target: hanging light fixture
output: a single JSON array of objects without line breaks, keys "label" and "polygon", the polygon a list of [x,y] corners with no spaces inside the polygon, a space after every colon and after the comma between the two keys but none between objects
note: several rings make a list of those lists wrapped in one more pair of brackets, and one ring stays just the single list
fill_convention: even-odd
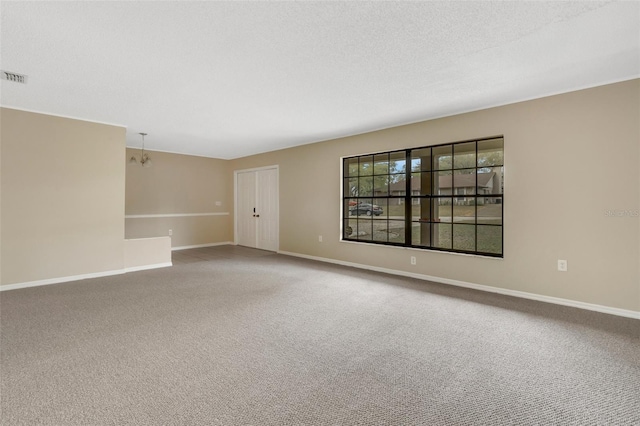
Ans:
[{"label": "hanging light fixture", "polygon": [[[141,165],[146,168],[151,167],[152,163],[151,162],[151,158],[145,153],[144,148],[144,139],[147,134],[145,133],[139,133],[142,137],[142,147],[140,159],[140,165]],[[138,161],[135,155],[132,155],[128,162],[129,165],[134,165],[138,164]]]}]

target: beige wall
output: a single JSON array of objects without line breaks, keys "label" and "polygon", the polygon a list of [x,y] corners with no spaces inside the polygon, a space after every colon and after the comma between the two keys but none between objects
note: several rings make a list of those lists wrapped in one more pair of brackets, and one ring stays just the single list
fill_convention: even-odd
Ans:
[{"label": "beige wall", "polygon": [[157,267],[170,266],[172,261],[171,257],[171,240],[169,236],[161,237],[147,238],[128,240],[124,240],[124,267],[127,271],[156,268]]},{"label": "beige wall", "polygon": [[[162,236],[167,236],[170,228],[173,232],[172,239],[172,247],[180,247],[228,242],[233,240],[233,220],[231,214],[233,203],[233,185],[228,161],[216,159],[176,154],[148,151],[152,161],[152,167],[144,168],[139,165],[127,165],[126,170],[126,211],[125,232],[126,238],[144,238]],[[140,149],[127,149],[127,159],[134,155],[139,158]],[[134,217],[130,216],[173,215],[169,217]],[[200,216],[178,216],[194,214],[204,214]],[[216,205],[217,200],[221,205]]]},{"label": "beige wall", "polygon": [[[140,151],[124,149],[125,128],[116,127],[2,108],[0,112],[1,136],[0,272],[2,285],[123,269],[124,233],[128,239],[163,236],[173,229],[172,246],[176,247],[233,241],[233,171],[278,164],[280,175],[280,250],[338,260],[631,310],[640,311],[640,220],[636,215],[606,216],[606,210],[637,212],[640,208],[640,79],[406,126],[228,161],[150,151],[154,167],[126,166],[126,215],[211,214],[217,215],[134,218],[125,219],[125,158]],[[340,242],[340,157],[372,152],[444,143],[501,134],[505,136],[505,256],[503,260],[434,252]],[[556,271],[557,259],[568,259],[569,272]],[[417,266],[409,265],[409,256],[417,256]]]},{"label": "beige wall", "polygon": [[[639,210],[640,206],[640,79],[621,83],[330,141],[258,155],[231,161],[231,171],[275,164],[280,165],[280,250],[385,268],[624,309],[640,311],[640,219],[634,216],[608,217],[605,210]],[[459,141],[504,134],[505,155],[504,260],[425,251],[340,242],[340,157],[373,152]],[[568,260],[569,272],[557,272],[557,259]],[[417,266],[410,266],[409,256],[417,256]],[[323,235],[323,243],[318,242],[318,235]]]},{"label": "beige wall", "polygon": [[124,213],[124,170],[125,128],[3,108],[0,108],[1,132],[0,136],[1,172],[1,284],[5,285],[118,270],[123,269]]}]

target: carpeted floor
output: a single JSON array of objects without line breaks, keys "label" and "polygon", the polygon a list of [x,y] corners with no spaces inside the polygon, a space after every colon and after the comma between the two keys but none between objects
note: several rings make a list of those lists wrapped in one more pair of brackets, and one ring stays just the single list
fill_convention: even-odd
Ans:
[{"label": "carpeted floor", "polygon": [[0,293],[1,424],[5,425],[579,425],[640,425],[640,321],[388,275],[315,262],[238,247],[228,246],[178,252],[174,267]]}]

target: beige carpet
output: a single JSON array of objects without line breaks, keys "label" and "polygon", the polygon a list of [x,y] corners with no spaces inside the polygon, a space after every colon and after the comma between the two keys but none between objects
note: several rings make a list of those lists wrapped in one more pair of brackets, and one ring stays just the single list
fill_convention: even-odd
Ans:
[{"label": "beige carpet", "polygon": [[226,246],[177,253],[175,267],[0,293],[1,424],[6,425],[587,425],[640,425],[640,321],[304,260],[237,247]]}]

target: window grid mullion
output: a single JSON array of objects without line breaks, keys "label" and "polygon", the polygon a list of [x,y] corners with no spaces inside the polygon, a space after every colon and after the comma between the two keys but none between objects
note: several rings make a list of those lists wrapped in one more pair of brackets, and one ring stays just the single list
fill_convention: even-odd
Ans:
[{"label": "window grid mullion", "polygon": [[476,140],[475,145],[475,156],[476,162],[475,160],[476,165],[475,174],[475,188],[474,193],[476,194],[474,200],[474,251],[477,252],[478,250],[478,190],[478,144]]},{"label": "window grid mullion", "polygon": [[404,215],[405,213],[405,244],[409,245],[413,245],[412,238],[412,224],[411,220],[412,216],[411,191],[411,150],[407,149],[405,152],[405,197],[404,201],[405,209]]}]

